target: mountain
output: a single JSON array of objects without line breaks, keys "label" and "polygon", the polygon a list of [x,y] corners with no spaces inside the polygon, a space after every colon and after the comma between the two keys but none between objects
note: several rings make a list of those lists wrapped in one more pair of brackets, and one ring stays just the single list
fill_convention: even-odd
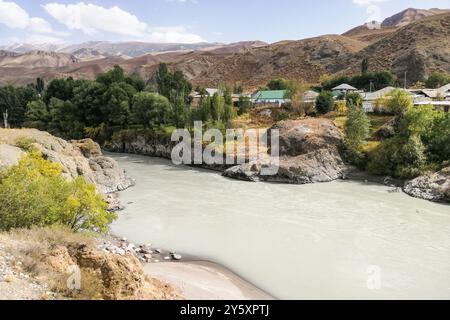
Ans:
[{"label": "mountain", "polygon": [[58,51],[66,46],[66,45],[62,44],[46,43],[35,44],[25,43],[14,43],[16,44],[6,45],[0,46],[0,50],[4,50],[19,53],[26,53],[34,51],[59,52]]},{"label": "mountain", "polygon": [[450,12],[450,9],[439,9],[435,8],[429,9],[419,9],[409,8],[399,13],[387,18],[381,23],[376,21],[359,26],[350,30],[343,34],[343,36],[350,37],[357,40],[369,43],[373,43],[395,32],[399,28],[420,20],[426,17],[437,15]]},{"label": "mountain", "polygon": [[[381,28],[373,30],[363,26],[355,28],[342,35],[328,35],[295,41],[283,41],[271,44],[255,41],[240,42],[226,45],[220,44],[202,44],[181,46],[137,43],[114,44],[102,42],[93,42],[59,49],[70,53],[52,53],[56,55],[63,55],[57,63],[44,53],[40,56],[33,53],[31,58],[24,55],[0,58],[0,82],[11,81],[18,84],[26,84],[34,81],[37,76],[42,77],[47,81],[56,77],[68,76],[90,79],[118,64],[128,73],[135,73],[152,82],[159,63],[167,63],[171,69],[182,70],[195,85],[217,86],[221,82],[229,83],[242,82],[246,90],[252,90],[264,85],[273,78],[280,77],[312,83],[317,83],[323,75],[348,75],[359,74],[361,62],[365,57],[369,59],[370,71],[390,70],[402,79],[407,71],[407,81],[411,83],[424,79],[432,72],[439,71],[450,73],[450,13],[438,9],[422,10],[408,9],[378,24]],[[165,51],[157,51],[135,57],[131,56],[152,49]]]},{"label": "mountain", "polygon": [[450,10],[446,9],[440,9],[434,8],[426,10],[427,9],[419,9],[409,8],[405,10],[384,20],[381,25],[384,28],[398,27],[402,27],[407,25],[411,23],[422,19],[426,17],[444,13],[449,13]]},{"label": "mountain", "polygon": [[450,13],[429,16],[408,24],[387,35],[379,41],[369,45],[359,52],[348,59],[348,67],[342,70],[341,73],[357,73],[360,69],[360,64],[363,58],[368,57],[370,61],[370,66],[371,70],[390,70],[400,78],[403,79],[405,71],[407,74],[408,82],[414,82],[422,79],[434,71],[443,71],[450,74]]},{"label": "mountain", "polygon": [[14,57],[19,55],[21,54],[17,54],[19,53],[4,50],[0,50],[0,58],[5,57]]},{"label": "mountain", "polygon": [[16,54],[2,55],[0,58],[0,67],[7,68],[38,68],[45,67],[56,68],[63,67],[76,64],[80,62],[80,60],[73,56],[68,54],[40,51],[33,51],[23,54]]},{"label": "mountain", "polygon": [[59,50],[61,52],[70,53],[72,54],[81,49],[88,49],[97,51],[103,54],[121,56],[138,57],[150,53],[173,51],[196,50],[218,46],[214,43],[181,44],[173,43],[157,43],[135,42],[121,42],[117,43],[100,41],[102,42],[89,42],[68,46]]}]

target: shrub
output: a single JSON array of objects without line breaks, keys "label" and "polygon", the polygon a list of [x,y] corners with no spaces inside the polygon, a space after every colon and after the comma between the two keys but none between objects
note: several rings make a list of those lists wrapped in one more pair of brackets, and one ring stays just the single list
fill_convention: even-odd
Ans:
[{"label": "shrub", "polygon": [[364,111],[360,107],[350,106],[347,113],[347,120],[345,124],[345,142],[347,149],[350,162],[351,161],[358,165],[362,165],[363,155],[362,148],[365,142],[369,136],[370,130],[370,121]]},{"label": "shrub", "polygon": [[380,144],[370,155],[370,161],[368,165],[368,171],[373,174],[382,175],[390,175],[402,178],[413,178],[420,174],[426,165],[426,158],[424,153],[425,147],[420,139],[416,134],[405,140],[398,136],[387,140]]},{"label": "shrub", "polygon": [[338,115],[345,115],[347,113],[348,109],[347,110],[347,105],[346,101],[342,100],[340,100],[335,103],[335,110]]},{"label": "shrub", "polygon": [[24,150],[25,151],[30,151],[34,149],[33,143],[37,142],[33,139],[28,137],[20,137],[15,140],[15,146],[16,146]]},{"label": "shrub", "polygon": [[346,102],[348,106],[352,106],[361,107],[363,103],[363,99],[361,95],[357,92],[351,92],[347,94],[346,98]]},{"label": "shrub", "polygon": [[450,76],[444,73],[434,73],[429,76],[425,83],[426,87],[435,89],[450,83]]},{"label": "shrub", "polygon": [[400,116],[404,115],[407,111],[413,107],[413,100],[409,93],[399,89],[395,89],[387,96],[385,102],[386,110],[391,113],[395,115]]},{"label": "shrub", "polygon": [[334,106],[334,100],[332,92],[326,91],[322,91],[316,99],[316,108],[319,113],[324,114],[328,113],[328,112],[332,111],[332,110]]},{"label": "shrub", "polygon": [[109,223],[115,219],[116,215],[106,211],[107,205],[100,195],[96,194],[95,186],[86,182],[80,177],[70,182],[65,180],[61,174],[61,166],[43,159],[40,153],[36,151],[31,151],[20,160],[18,165],[11,167],[1,175],[0,186],[0,230],[8,230],[15,228],[28,228],[32,226],[43,226],[59,224],[69,226],[72,230],[77,231],[82,229],[91,230],[106,231]]}]

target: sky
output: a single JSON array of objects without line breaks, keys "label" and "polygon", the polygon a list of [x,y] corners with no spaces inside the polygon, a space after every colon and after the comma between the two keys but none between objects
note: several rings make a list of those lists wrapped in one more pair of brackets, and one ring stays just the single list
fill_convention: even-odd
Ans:
[{"label": "sky", "polygon": [[326,34],[339,34],[366,22],[375,20],[379,21],[409,7],[420,8],[450,8],[450,0],[217,0],[87,0],[83,2],[67,0],[0,0],[0,45],[16,43],[78,43],[86,41],[140,41],[166,43],[179,43],[214,42],[228,43],[251,40],[259,40],[271,43],[283,40],[296,40]]}]

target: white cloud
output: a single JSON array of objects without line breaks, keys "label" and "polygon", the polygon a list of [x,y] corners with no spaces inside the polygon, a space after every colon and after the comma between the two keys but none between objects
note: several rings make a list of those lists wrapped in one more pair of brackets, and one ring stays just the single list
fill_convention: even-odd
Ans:
[{"label": "white cloud", "polygon": [[16,29],[20,29],[38,33],[52,33],[53,31],[51,25],[45,20],[41,18],[35,17],[30,17],[28,13],[22,8],[14,2],[9,2],[0,0],[0,23],[5,25],[10,28]]},{"label": "white cloud", "polygon": [[391,0],[352,0],[354,4],[360,5],[363,6],[367,6],[372,5],[376,3],[378,3],[387,2]]},{"label": "white cloud", "polygon": [[[65,43],[65,41],[59,38],[46,35],[32,34],[30,35],[29,35],[24,39],[23,40],[24,43],[31,44],[41,44],[45,43],[52,44],[60,44]],[[16,41],[14,42],[18,42],[20,41]]]},{"label": "white cloud", "polygon": [[201,36],[188,32],[185,27],[180,26],[178,27],[163,27],[151,28],[148,36],[146,37],[148,41],[152,42],[167,43],[192,43],[207,42]]},{"label": "white cloud", "polygon": [[52,33],[53,31],[51,25],[45,20],[41,18],[36,17],[34,18],[30,18],[28,28],[31,31],[38,33]]},{"label": "white cloud", "polygon": [[[189,32],[183,27],[150,27],[146,23],[141,21],[134,15],[116,6],[108,8],[89,3],[80,2],[76,4],[71,4],[49,3],[42,6],[48,14],[71,30],[77,30],[82,32],[87,35],[93,35],[104,32],[111,33],[123,36],[130,36],[142,40],[156,42],[171,42],[192,43],[205,41],[202,37]],[[193,0],[183,0],[187,2]]]},{"label": "white cloud", "polygon": [[136,16],[125,11],[116,6],[110,8],[106,8],[92,4],[81,3],[67,5],[56,3],[51,3],[43,5],[48,14],[71,30],[79,30],[88,35],[92,35],[101,32],[108,32],[130,36],[142,36],[147,29],[147,25],[139,20]]}]

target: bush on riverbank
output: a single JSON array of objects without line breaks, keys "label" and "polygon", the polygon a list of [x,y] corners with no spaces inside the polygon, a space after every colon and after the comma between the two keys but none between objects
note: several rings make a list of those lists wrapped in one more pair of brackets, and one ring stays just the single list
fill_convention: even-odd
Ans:
[{"label": "bush on riverbank", "polygon": [[35,150],[31,150],[20,160],[18,165],[12,166],[0,175],[0,230],[9,230],[15,228],[28,228],[34,226],[43,226],[59,224],[64,225],[75,231],[82,230],[91,230],[106,231],[110,223],[116,218],[115,214],[106,211],[107,205],[101,196],[97,194],[95,186],[86,182],[82,176],[72,181],[66,181],[61,174],[61,165],[43,159],[40,153]]},{"label": "bush on riverbank", "polygon": [[442,163],[450,158],[450,114],[434,110],[432,106],[423,106],[409,109],[401,119],[393,137],[384,141],[369,154],[370,160],[368,164],[368,172],[375,174],[391,175],[402,178],[413,178],[428,171],[434,171],[438,169]]}]

